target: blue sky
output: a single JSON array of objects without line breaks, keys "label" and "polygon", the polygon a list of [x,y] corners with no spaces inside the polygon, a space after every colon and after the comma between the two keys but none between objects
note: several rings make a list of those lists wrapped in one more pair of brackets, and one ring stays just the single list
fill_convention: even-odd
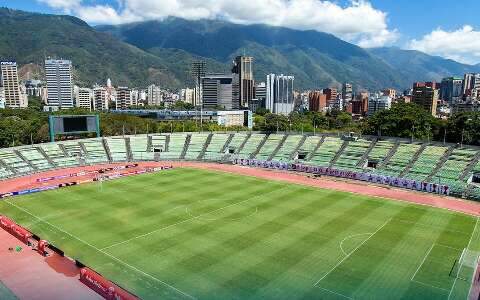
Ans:
[{"label": "blue sky", "polygon": [[312,29],[331,33],[345,40],[363,47],[396,46],[407,49],[413,49],[471,64],[480,63],[480,19],[476,12],[480,11],[480,0],[445,1],[421,0],[257,0],[83,0],[0,0],[0,6],[38,12],[68,14],[77,16],[92,24],[116,24],[155,19],[160,19],[171,16],[193,19],[207,18],[214,19],[224,19],[240,24],[262,23],[298,29]]}]

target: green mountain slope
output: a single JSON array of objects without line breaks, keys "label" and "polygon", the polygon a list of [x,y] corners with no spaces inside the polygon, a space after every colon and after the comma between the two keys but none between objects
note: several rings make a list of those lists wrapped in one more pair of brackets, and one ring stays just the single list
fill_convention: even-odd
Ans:
[{"label": "green mountain slope", "polygon": [[103,83],[107,78],[111,78],[115,85],[145,86],[149,83],[160,83],[167,86],[181,86],[185,78],[177,77],[177,73],[169,71],[168,64],[164,59],[146,52],[136,47],[120,41],[108,34],[98,32],[80,19],[68,16],[47,15],[0,8],[0,59],[14,59],[22,66],[31,63],[42,67],[45,57],[72,59],[74,65],[76,82],[82,84]]},{"label": "green mountain slope", "polygon": [[413,50],[404,50],[394,47],[385,47],[383,48],[376,48],[368,50],[373,54],[377,56],[393,68],[398,69],[401,74],[410,81],[440,81],[443,77],[450,76],[461,76],[466,73],[473,72],[480,72],[480,66],[478,65],[473,66],[456,62],[456,61],[436,56],[431,56],[421,52]]},{"label": "green mountain slope", "polygon": [[346,81],[351,81],[359,88],[375,89],[388,86],[400,88],[409,84],[403,77],[398,76],[398,72],[383,61],[361,48],[341,40],[332,35],[315,31],[302,31],[262,25],[240,25],[219,21],[191,21],[175,18],[169,18],[163,21],[153,21],[113,26],[100,26],[95,28],[100,31],[107,32],[148,52],[153,53],[152,49],[165,48],[181,49],[191,54],[209,58],[228,65],[236,55],[245,53],[255,58],[254,70],[257,80],[264,80],[267,73],[279,73],[296,75],[296,86],[300,88],[324,87],[331,85],[338,85]]}]

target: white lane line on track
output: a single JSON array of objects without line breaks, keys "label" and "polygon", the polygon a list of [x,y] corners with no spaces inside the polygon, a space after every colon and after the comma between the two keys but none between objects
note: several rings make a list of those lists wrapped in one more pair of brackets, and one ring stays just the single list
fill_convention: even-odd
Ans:
[{"label": "white lane line on track", "polygon": [[33,214],[27,210],[12,203],[7,200],[3,201],[37,219],[63,233],[75,239],[97,251],[101,253],[123,265],[143,275],[154,280],[184,296],[191,299],[197,299],[189,294],[180,290],[177,288],[141,270],[131,265],[108,253],[83,240],[73,235],[66,231],[61,229],[54,225]]},{"label": "white lane line on track", "polygon": [[385,222],[374,232],[366,239],[360,244],[355,248],[351,252],[338,262],[338,263],[316,282],[315,282],[314,286],[316,286],[325,278],[339,266],[355,252],[362,246],[372,237],[387,225],[392,219],[393,218],[390,218]]}]

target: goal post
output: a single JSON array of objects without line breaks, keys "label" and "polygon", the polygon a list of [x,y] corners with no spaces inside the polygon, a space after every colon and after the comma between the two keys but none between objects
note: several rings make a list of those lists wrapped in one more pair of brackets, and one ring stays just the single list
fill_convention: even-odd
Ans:
[{"label": "goal post", "polygon": [[475,251],[464,248],[460,256],[454,263],[452,267],[449,275],[457,279],[466,281],[470,282],[473,276],[479,263],[480,255],[480,251]]}]

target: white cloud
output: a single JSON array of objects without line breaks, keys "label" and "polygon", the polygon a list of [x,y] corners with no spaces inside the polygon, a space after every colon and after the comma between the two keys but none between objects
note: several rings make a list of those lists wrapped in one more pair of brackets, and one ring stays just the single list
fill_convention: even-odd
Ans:
[{"label": "white cloud", "polygon": [[480,63],[480,31],[476,31],[472,26],[466,25],[459,29],[452,31],[445,31],[441,29],[437,29],[417,40],[413,40],[408,43],[407,48],[424,52],[433,55],[437,55],[455,60],[461,62],[471,64]]},{"label": "white cloud", "polygon": [[241,24],[248,24],[259,23],[305,30],[310,29],[330,33],[364,47],[372,47],[383,46],[395,42],[398,37],[397,31],[388,29],[386,13],[376,9],[367,0],[352,0],[347,6],[342,6],[330,0],[188,0],[117,0],[117,8],[107,5],[97,5],[87,4],[82,0],[38,0],[58,9],[75,14],[89,23],[102,24],[118,24],[146,20],[160,20],[170,16],[179,17],[192,20],[205,19],[222,19]]}]

